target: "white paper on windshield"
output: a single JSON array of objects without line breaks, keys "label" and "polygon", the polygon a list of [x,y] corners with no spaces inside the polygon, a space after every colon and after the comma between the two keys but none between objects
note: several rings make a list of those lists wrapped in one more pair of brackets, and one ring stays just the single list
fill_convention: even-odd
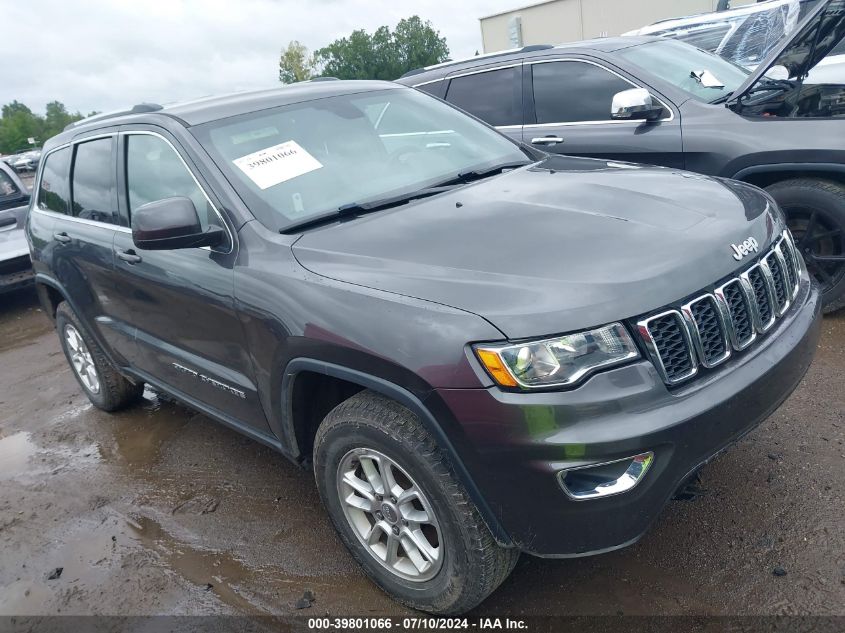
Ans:
[{"label": "white paper on windshield", "polygon": [[324,166],[297,143],[292,140],[235,159],[233,163],[247,175],[259,188],[263,190],[273,186],[323,167]]}]

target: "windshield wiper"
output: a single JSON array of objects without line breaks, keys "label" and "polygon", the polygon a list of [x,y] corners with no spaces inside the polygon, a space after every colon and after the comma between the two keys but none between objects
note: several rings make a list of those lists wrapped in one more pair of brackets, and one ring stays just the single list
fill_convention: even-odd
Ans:
[{"label": "windshield wiper", "polygon": [[[792,81],[763,77],[760,82],[745,92],[742,96],[769,91],[775,93],[780,93],[789,91],[794,89],[795,85]],[[727,94],[709,102],[712,104],[717,104],[726,100],[732,96],[733,92]]]},{"label": "windshield wiper", "polygon": [[438,184],[438,186],[446,186],[464,184],[486,178],[510,170],[525,166],[531,164],[530,160],[517,162],[503,163],[489,168],[478,170],[473,170],[462,172],[451,178]]},{"label": "windshield wiper", "polygon": [[406,204],[412,201],[452,190],[455,186],[441,185],[428,187],[411,192],[363,203],[350,203],[340,206],[337,210],[311,217],[284,227],[278,231],[283,234],[287,234],[315,226],[344,217],[357,216]]}]

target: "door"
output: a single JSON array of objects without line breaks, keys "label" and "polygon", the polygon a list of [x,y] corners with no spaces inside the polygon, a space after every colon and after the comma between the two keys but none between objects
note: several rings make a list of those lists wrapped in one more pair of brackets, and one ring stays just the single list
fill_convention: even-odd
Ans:
[{"label": "door", "polygon": [[115,316],[136,330],[136,346],[132,359],[133,366],[151,378],[237,423],[245,423],[264,433],[269,430],[258,399],[242,326],[235,311],[233,295],[233,267],[237,254],[237,242],[234,234],[181,156],[170,138],[156,132],[123,132],[120,137],[122,206],[130,224],[133,212],[141,205],[174,196],[183,196],[192,200],[204,229],[213,224],[227,229],[227,242],[219,248],[191,248],[171,250],[140,250],[133,242],[131,232],[117,232],[114,237],[115,280],[118,290],[114,304]]},{"label": "door", "polygon": [[613,96],[622,91],[641,87],[602,65],[591,61],[571,59],[534,62],[526,65],[526,72],[530,78],[526,83],[526,120],[521,133],[524,141],[548,152],[678,167],[684,164],[679,116],[666,104],[665,115],[655,122],[611,120],[610,115]]},{"label": "door", "polygon": [[118,209],[115,154],[116,134],[100,134],[96,138],[86,139],[50,154],[45,165],[39,196],[39,208],[46,204],[55,215],[52,230],[53,256],[52,272],[70,297],[73,308],[118,363],[124,365],[134,344],[131,330],[115,327],[110,300],[114,289],[112,243],[116,232],[121,229]]}]

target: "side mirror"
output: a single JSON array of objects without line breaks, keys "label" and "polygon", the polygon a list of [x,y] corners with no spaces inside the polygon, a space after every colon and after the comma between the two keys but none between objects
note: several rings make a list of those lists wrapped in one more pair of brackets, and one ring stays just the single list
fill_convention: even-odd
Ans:
[{"label": "side mirror", "polygon": [[133,242],[138,248],[148,250],[164,250],[216,246],[222,243],[225,234],[222,228],[213,225],[203,232],[197,211],[192,200],[186,197],[172,197],[144,204],[132,213],[132,228]]},{"label": "side mirror", "polygon": [[660,117],[663,111],[663,107],[659,103],[655,103],[649,91],[643,88],[633,88],[615,94],[612,100],[611,113],[611,118],[615,120],[646,120],[651,121]]}]

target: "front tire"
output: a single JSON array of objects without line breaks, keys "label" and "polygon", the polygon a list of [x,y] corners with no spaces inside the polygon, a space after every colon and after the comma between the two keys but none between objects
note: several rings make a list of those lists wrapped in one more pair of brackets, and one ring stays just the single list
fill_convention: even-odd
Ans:
[{"label": "front tire", "polygon": [[56,326],[62,348],[74,375],[89,400],[99,409],[110,412],[124,408],[140,399],[144,389],[144,383],[132,383],[116,370],[96,341],[89,336],[76,315],[66,302],[61,302],[56,310]]},{"label": "front tire", "polygon": [[845,187],[835,182],[805,178],[797,178],[776,183],[766,188],[787,216],[787,223],[811,275],[820,285],[825,312],[829,313],[845,306]]},{"label": "front tire", "polygon": [[394,401],[369,391],[363,391],[332,409],[315,434],[314,469],[319,492],[340,538],[371,579],[393,598],[412,608],[436,614],[461,614],[481,603],[511,573],[520,553],[515,549],[503,548],[496,543],[451,467],[449,459],[412,413]]}]

